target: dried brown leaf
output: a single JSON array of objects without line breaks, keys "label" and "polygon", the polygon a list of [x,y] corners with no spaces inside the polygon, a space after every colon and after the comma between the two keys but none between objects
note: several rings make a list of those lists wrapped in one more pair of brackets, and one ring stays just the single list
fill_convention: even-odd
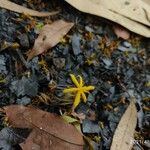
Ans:
[{"label": "dried brown leaf", "polygon": [[59,21],[56,21],[49,25],[46,25],[42,28],[38,37],[35,41],[34,45],[32,50],[27,53],[28,59],[29,60],[38,55],[44,52],[58,44],[64,35],[66,35],[68,31],[72,28],[74,24],[72,23],[61,20],[57,20]]},{"label": "dried brown leaf", "polygon": [[[136,0],[136,4],[135,1],[135,0],[106,0],[105,1],[101,0],[92,0],[94,1],[98,1],[101,5],[109,10],[114,12],[114,13],[122,15],[124,17],[128,18],[137,22],[139,22],[147,26],[150,26],[150,22],[149,21],[145,16],[145,12],[143,10],[144,8],[149,15],[150,11],[150,7],[147,6],[149,5],[147,5],[141,0]],[[116,4],[117,2],[117,6]]]},{"label": "dried brown leaf", "polygon": [[137,122],[137,112],[134,101],[132,100],[130,104],[125,112],[122,117],[120,121],[113,137],[111,148],[110,150],[131,150],[133,145],[133,137],[135,129]]},{"label": "dried brown leaf", "polygon": [[150,1],[148,0],[143,0],[143,2],[148,3],[146,4],[150,5]]},{"label": "dried brown leaf", "polygon": [[40,12],[27,8],[14,3],[8,0],[0,0],[0,7],[3,8],[16,12],[21,13],[27,14],[33,16],[42,17],[54,15],[58,13],[58,11],[52,12]]},{"label": "dried brown leaf", "polygon": [[[86,4],[84,0],[64,0],[74,7],[83,12],[91,14],[108,19],[119,24],[123,26],[131,31],[146,37],[150,37],[150,23],[149,19],[150,9],[150,5],[147,4],[141,0],[137,0],[137,1],[136,4],[134,0],[132,0],[132,5],[127,5],[125,4],[128,3],[130,4],[131,0],[128,2],[129,1],[113,0],[86,0]],[[135,9],[135,5],[139,7]],[[124,3],[123,5],[121,4]]]},{"label": "dried brown leaf", "polygon": [[126,40],[129,39],[130,35],[130,32],[126,29],[120,26],[115,26],[113,28],[116,35],[117,35],[118,39],[119,37]]},{"label": "dried brown leaf", "polygon": [[35,149],[38,150],[50,150],[48,149],[55,150],[82,150],[83,148],[83,144],[84,144],[82,135],[77,130],[75,127],[67,123],[60,117],[58,115],[42,111],[43,110],[36,109],[32,107],[28,107],[16,105],[12,105],[10,106],[6,106],[3,111],[5,112],[10,124],[12,127],[21,128],[29,128],[33,129],[29,136],[24,143],[21,144],[22,149],[25,150]]}]

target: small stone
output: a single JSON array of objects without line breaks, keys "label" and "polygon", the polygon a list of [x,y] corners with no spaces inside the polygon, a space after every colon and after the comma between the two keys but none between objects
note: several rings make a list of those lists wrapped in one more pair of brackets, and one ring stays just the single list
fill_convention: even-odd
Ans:
[{"label": "small stone", "polygon": [[88,95],[88,101],[87,99],[88,103],[91,103],[91,105],[94,101],[95,100],[93,95],[91,94]]},{"label": "small stone", "polygon": [[119,46],[117,49],[124,52],[128,50],[127,48],[123,46]]},{"label": "small stone", "polygon": [[103,34],[104,30],[103,32],[103,27],[101,26],[97,28],[95,32],[97,34]]},{"label": "small stone", "polygon": [[72,47],[74,55],[77,55],[81,53],[80,45],[80,41],[81,39],[80,35],[75,33],[72,37]]},{"label": "small stone", "polygon": [[93,121],[92,121],[85,119],[84,121],[83,119],[83,124],[82,125],[83,129],[83,133],[99,133],[100,132],[100,128],[98,124]]},{"label": "small stone", "polygon": [[124,41],[123,44],[123,46],[127,47],[125,48],[130,48],[131,47],[131,43],[127,42],[128,41]]},{"label": "small stone", "polygon": [[91,27],[87,26],[85,26],[85,30],[89,32],[94,32],[94,31]]},{"label": "small stone", "polygon": [[129,52],[136,53],[138,50],[135,48],[132,48],[128,49]]},{"label": "small stone", "polygon": [[67,55],[69,50],[67,50],[69,49],[65,47],[63,50],[63,55]]},{"label": "small stone", "polygon": [[2,55],[0,55],[0,65],[5,65],[5,57]]},{"label": "small stone", "polygon": [[7,74],[6,61],[6,60],[4,56],[5,55],[0,55],[0,73],[4,73]]},{"label": "small stone", "polygon": [[134,74],[134,73],[133,69],[130,69],[126,72],[127,78],[131,78]]},{"label": "small stone", "polygon": [[18,36],[19,41],[21,46],[25,48],[29,48],[30,46],[29,42],[29,38],[28,38],[27,34],[22,34]]},{"label": "small stone", "polygon": [[17,97],[28,95],[26,96],[36,96],[38,91],[38,84],[36,78],[31,77],[31,78],[22,77],[22,79],[20,80],[16,80],[12,81],[10,87],[9,87],[12,93],[15,93]]},{"label": "small stone", "polygon": [[31,99],[30,98],[25,96],[26,97],[23,97],[19,99],[17,99],[17,104],[26,105],[27,105],[31,103]]},{"label": "small stone", "polygon": [[61,69],[65,66],[65,58],[53,58],[53,62],[56,67],[56,68]]},{"label": "small stone", "polygon": [[112,60],[108,59],[103,59],[104,64],[107,66],[108,69],[112,64]]}]

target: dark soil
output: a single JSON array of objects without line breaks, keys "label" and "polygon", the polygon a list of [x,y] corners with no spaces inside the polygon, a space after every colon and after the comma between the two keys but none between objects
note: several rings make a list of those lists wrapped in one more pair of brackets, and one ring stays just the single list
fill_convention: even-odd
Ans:
[{"label": "dark soil", "polygon": [[[135,139],[137,140],[134,146],[134,150],[150,149],[150,64],[150,42],[149,40],[134,34],[132,34],[129,40],[118,39],[112,29],[112,23],[106,20],[86,14],[81,13],[62,1],[40,1],[33,0],[29,3],[24,0],[12,0],[15,2],[33,9],[42,10],[54,10],[59,9],[62,11],[57,15],[52,17],[44,18],[28,17],[28,16],[12,12],[4,9],[0,9],[0,95],[0,107],[13,104],[32,105],[46,111],[58,113],[63,112],[69,112],[72,106],[73,101],[72,97],[67,97],[63,94],[62,90],[73,83],[70,80],[69,74],[82,75],[86,85],[93,85],[97,88],[88,96],[88,103],[82,103],[77,107],[76,112],[83,113],[87,116],[92,112],[96,115],[96,119],[92,121],[87,117],[82,124],[82,132],[91,139],[96,150],[109,150],[114,132],[122,115],[130,102],[130,98],[134,96],[136,99],[138,114],[138,124],[136,130]],[[32,48],[34,42],[38,35],[39,32],[38,25],[49,23],[58,19],[62,19],[76,23],[74,27],[58,45],[50,50],[45,54],[35,57],[29,62],[26,61],[27,58],[25,53]],[[3,119],[1,119],[0,126],[2,130],[6,126]]]}]

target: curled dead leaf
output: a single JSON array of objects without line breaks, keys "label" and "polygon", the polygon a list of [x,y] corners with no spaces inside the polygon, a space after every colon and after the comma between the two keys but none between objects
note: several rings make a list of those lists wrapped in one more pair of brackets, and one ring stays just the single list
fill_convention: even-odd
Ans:
[{"label": "curled dead leaf", "polygon": [[49,25],[46,25],[42,28],[38,37],[35,41],[34,45],[32,50],[28,51],[27,56],[28,56],[28,60],[30,60],[34,57],[45,52],[49,49],[53,47],[59,43],[63,36],[67,34],[68,31],[72,28],[74,24],[72,23],[61,20],[57,20],[59,21],[56,21]]},{"label": "curled dead leaf", "polygon": [[55,114],[50,113],[37,109],[30,107],[21,106],[17,105],[10,105],[12,106],[8,106],[4,107],[3,112],[7,114],[6,115],[8,118],[9,122],[12,127],[19,128],[28,128],[32,129],[32,131],[24,143],[20,144],[23,150],[32,149],[38,149],[47,150],[51,149],[52,150],[57,150],[83,150],[83,146],[84,144],[82,134],[78,132],[78,130],[73,126],[65,122],[62,118]]},{"label": "curled dead leaf", "polygon": [[114,32],[117,36],[119,39],[119,37],[126,40],[129,39],[130,35],[130,32],[126,29],[120,26],[115,26],[113,27],[114,31]]}]

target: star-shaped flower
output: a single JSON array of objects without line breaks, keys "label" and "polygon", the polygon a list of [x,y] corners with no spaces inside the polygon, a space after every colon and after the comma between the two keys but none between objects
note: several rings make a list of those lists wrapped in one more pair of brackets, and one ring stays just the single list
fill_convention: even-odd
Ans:
[{"label": "star-shaped flower", "polygon": [[78,105],[80,103],[81,99],[82,98],[85,103],[87,100],[86,94],[84,93],[89,93],[90,90],[94,90],[96,88],[93,86],[84,86],[84,84],[83,80],[81,76],[79,76],[79,83],[76,77],[72,74],[70,74],[71,79],[73,83],[74,83],[76,87],[72,87],[64,89],[64,91],[62,92],[66,93],[75,92],[76,94],[75,99],[73,105],[73,109],[75,109]]}]

